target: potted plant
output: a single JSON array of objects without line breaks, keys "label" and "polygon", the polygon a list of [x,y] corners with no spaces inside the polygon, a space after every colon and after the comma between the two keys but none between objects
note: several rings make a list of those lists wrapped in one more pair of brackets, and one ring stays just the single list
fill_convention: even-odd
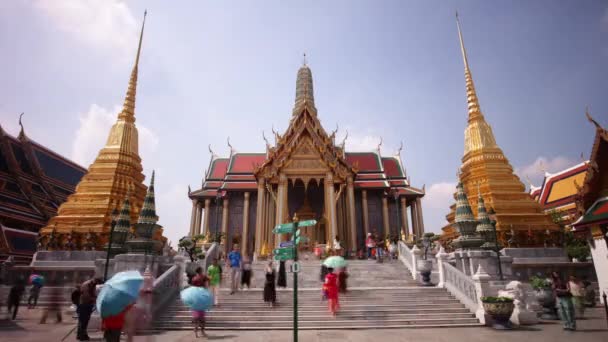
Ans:
[{"label": "potted plant", "polygon": [[416,266],[422,278],[422,286],[433,286],[430,280],[431,273],[433,264],[431,259],[427,259],[427,257],[432,240],[434,236],[434,233],[427,233],[423,236],[421,244],[423,248],[423,258],[417,260]]},{"label": "potted plant", "polygon": [[512,327],[510,320],[512,314],[514,309],[514,299],[509,297],[482,297],[481,299],[485,312],[492,318],[493,324],[494,329],[502,330],[511,329]]},{"label": "potted plant", "polygon": [[530,277],[530,283],[535,292],[535,296],[537,300],[542,307],[542,313],[540,317],[545,320],[558,320],[559,318],[557,314],[556,303],[555,297],[552,288],[552,282],[548,279],[537,277]]}]

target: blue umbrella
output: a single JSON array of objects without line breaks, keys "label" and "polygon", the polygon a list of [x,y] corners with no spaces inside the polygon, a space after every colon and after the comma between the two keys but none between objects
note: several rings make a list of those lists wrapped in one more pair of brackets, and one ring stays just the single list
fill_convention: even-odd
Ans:
[{"label": "blue umbrella", "polygon": [[121,312],[129,305],[135,302],[138,298],[140,289],[143,283],[143,278],[138,271],[128,271],[117,273],[105,283],[97,298],[96,304],[97,310],[100,314],[102,318],[119,314]]},{"label": "blue umbrella", "polygon": [[180,296],[183,303],[191,309],[198,311],[203,311],[207,310],[212,306],[213,302],[213,296],[206,288],[193,286],[185,289],[181,291]]}]

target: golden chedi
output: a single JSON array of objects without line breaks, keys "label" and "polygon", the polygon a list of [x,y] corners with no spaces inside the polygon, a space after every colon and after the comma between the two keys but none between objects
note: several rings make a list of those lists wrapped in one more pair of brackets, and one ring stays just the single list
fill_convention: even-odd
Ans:
[{"label": "golden chedi", "polygon": [[[119,208],[127,195],[131,205],[131,222],[136,222],[143,204],[146,193],[146,187],[143,183],[144,178],[142,165],[138,150],[138,133],[135,123],[135,106],[139,59],[141,50],[145,21],[145,13],[141,31],[135,62],[130,78],[122,110],[118,114],[117,120],[111,129],[106,143],[77,186],[75,193],[68,197],[67,201],[59,207],[57,216],[53,217],[44,228],[40,230],[41,239],[46,239],[54,230],[60,237],[72,231],[81,236],[88,234],[96,234],[95,249],[101,250],[107,241],[111,224],[113,210]],[[161,231],[154,239],[163,239]]]},{"label": "golden chedi", "polygon": [[[487,208],[492,208],[495,212],[496,227],[500,240],[503,244],[514,235],[517,247],[530,247],[556,244],[558,240],[557,235],[559,229],[542,210],[539,204],[531,198],[525,190],[525,186],[513,172],[513,168],[504,154],[497,144],[491,127],[486,121],[480,107],[468,61],[459,22],[457,17],[458,31],[464,63],[468,111],[468,124],[465,130],[465,147],[460,170],[460,180],[463,184],[475,216],[477,216],[478,200],[477,192],[479,188]],[[453,217],[453,215],[448,215],[448,219]]]}]

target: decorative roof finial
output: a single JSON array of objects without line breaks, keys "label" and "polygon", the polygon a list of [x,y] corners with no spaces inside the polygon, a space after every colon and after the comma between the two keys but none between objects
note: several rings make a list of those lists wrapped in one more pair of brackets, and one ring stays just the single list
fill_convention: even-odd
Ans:
[{"label": "decorative roof finial", "polygon": [[212,160],[216,159],[219,156],[212,150],[211,145],[210,143],[208,146],[208,149],[211,155]]},{"label": "decorative roof finial", "polygon": [[381,154],[381,147],[383,143],[383,139],[384,138],[380,137],[380,141],[376,148],[379,155]]},{"label": "decorative roof finial", "polygon": [[589,113],[588,107],[586,107],[585,115],[588,120],[589,121],[594,124],[597,130],[603,130],[602,126],[592,117]]},{"label": "decorative roof finial", "polygon": [[268,140],[265,135],[265,133],[266,132],[262,131],[263,140],[264,140],[266,144],[266,148],[268,149],[270,148],[270,144]]},{"label": "decorative roof finial", "polygon": [[301,65],[306,66],[307,66],[307,64],[306,53],[303,53],[303,64]]},{"label": "decorative roof finial", "polygon": [[311,115],[316,116],[317,112],[316,108],[314,104],[314,97],[312,73],[309,67],[308,67],[306,58],[304,58],[304,63],[302,67],[298,70],[296,84],[296,96],[295,103],[293,111],[294,116],[298,115],[302,113],[305,108]]},{"label": "decorative roof finial", "polygon": [[145,11],[141,29],[135,63],[132,70],[127,91],[124,102],[122,111],[119,113],[118,118],[120,120],[133,123],[135,120],[134,112],[135,110],[135,104],[137,83],[138,75],[138,67],[141,51],[144,30],[147,11]]},{"label": "decorative roof finial", "polygon": [[230,143],[230,137],[227,137],[227,144],[230,149],[230,156],[232,156],[234,152],[234,148],[233,147]]},{"label": "decorative roof finial", "polygon": [[403,149],[403,141],[400,141],[400,146],[395,154],[395,156],[400,157],[401,153]]},{"label": "decorative roof finial", "polygon": [[19,117],[19,121],[20,129],[19,137],[25,137],[24,128],[23,124],[22,123],[22,118],[24,114],[24,112],[22,112]]},{"label": "decorative roof finial", "polygon": [[346,132],[345,136],[342,141],[341,146],[341,147],[344,152],[345,148],[345,144],[347,139],[349,135],[348,130],[346,130]]}]

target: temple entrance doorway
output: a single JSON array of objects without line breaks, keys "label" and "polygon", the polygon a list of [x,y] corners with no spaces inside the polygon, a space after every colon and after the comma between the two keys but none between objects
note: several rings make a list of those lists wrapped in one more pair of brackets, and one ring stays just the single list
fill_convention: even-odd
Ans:
[{"label": "temple entrance doorway", "polygon": [[305,181],[299,178],[289,182],[288,197],[290,218],[297,214],[299,221],[315,219],[318,223],[314,226],[300,228],[301,236],[307,237],[308,241],[300,244],[300,250],[312,251],[313,247],[319,244],[326,244],[327,238],[325,226],[324,211],[325,206],[324,199],[324,188],[323,181],[315,179],[306,180],[307,184],[304,183]]}]

